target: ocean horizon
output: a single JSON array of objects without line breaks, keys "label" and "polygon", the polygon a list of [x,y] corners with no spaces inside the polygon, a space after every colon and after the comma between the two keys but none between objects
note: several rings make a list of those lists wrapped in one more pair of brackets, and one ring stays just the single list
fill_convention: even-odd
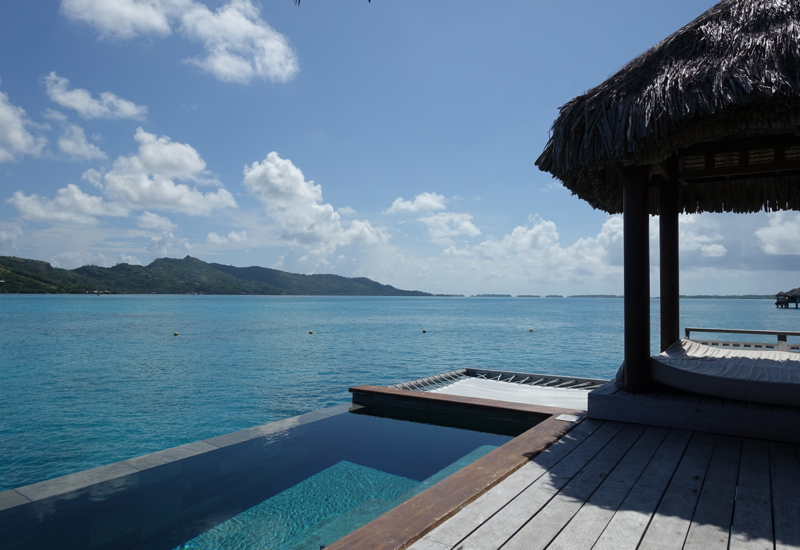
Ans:
[{"label": "ocean horizon", "polygon": [[[349,387],[365,384],[388,385],[467,367],[611,379],[623,359],[623,301],[598,298],[540,299],[525,298],[254,296],[119,295],[0,295],[0,349],[3,363],[0,375],[4,398],[0,403],[0,482],[1,491],[350,401]],[[771,300],[693,299],[681,301],[681,326],[800,331],[800,313],[777,309]],[[651,350],[657,354],[659,344],[658,299],[651,299]]]}]

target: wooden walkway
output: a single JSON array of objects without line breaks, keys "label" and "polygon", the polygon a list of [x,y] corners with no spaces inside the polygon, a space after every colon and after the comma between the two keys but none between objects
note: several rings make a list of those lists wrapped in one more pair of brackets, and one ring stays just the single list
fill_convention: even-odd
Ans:
[{"label": "wooden walkway", "polygon": [[800,549],[800,445],[658,426],[591,419],[585,421],[560,440],[409,547],[414,550],[565,549],[741,549]]}]

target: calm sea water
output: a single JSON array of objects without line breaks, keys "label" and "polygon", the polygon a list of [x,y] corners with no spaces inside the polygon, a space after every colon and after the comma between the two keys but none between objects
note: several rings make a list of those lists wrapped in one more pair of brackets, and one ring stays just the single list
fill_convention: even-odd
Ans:
[{"label": "calm sea water", "polygon": [[[622,299],[285,297],[219,296],[64,296],[0,295],[0,491],[349,401],[348,386],[396,383],[464,367],[475,367],[605,378],[611,378],[622,360]],[[681,326],[800,330],[800,310],[778,310],[770,300],[683,300]],[[653,300],[653,352],[658,352],[658,300]]]}]

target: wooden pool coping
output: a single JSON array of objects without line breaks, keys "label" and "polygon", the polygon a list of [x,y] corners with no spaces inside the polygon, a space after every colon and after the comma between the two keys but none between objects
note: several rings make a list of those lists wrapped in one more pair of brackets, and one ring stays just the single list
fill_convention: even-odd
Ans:
[{"label": "wooden pool coping", "polygon": [[[586,415],[585,411],[440,394],[375,386],[359,386],[350,389],[355,404],[378,404],[439,412],[471,413],[477,415],[518,415],[543,416],[544,420],[529,430],[421,493],[327,547],[327,550],[394,550],[408,547],[553,444],[581,422]],[[561,415],[578,416],[578,421],[557,419]]]}]

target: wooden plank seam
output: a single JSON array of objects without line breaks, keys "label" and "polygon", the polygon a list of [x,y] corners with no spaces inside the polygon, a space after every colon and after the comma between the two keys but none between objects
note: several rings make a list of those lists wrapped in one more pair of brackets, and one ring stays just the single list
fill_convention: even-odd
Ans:
[{"label": "wooden plank seam", "polygon": [[[553,493],[549,499],[503,543],[504,545],[514,539],[520,531],[524,530],[527,525],[545,511],[552,501],[560,495],[567,486],[580,476],[595,459],[613,443],[623,430],[625,426],[624,423],[618,432],[599,448],[596,452],[578,471],[574,473],[566,483],[554,493]],[[612,467],[606,474],[600,482],[604,481],[613,469]],[[631,447],[641,436],[641,432],[631,445]],[[571,452],[577,451],[581,447],[579,446]],[[559,534],[563,528],[563,525],[559,530]],[[553,538],[557,537],[557,533]]]},{"label": "wooden plank seam", "polygon": [[[687,452],[691,447],[691,439],[684,448],[679,461],[677,462],[668,482],[665,487],[653,512],[646,526],[641,535],[637,544],[637,548],[640,546],[650,527],[657,513],[670,486],[671,486],[675,476],[679,469],[685,457]],[[682,545],[685,545],[686,537],[688,534],[688,529]],[[698,491],[702,492],[702,484]],[[695,503],[695,511],[696,509],[697,502]],[[705,478],[704,476],[703,485],[705,482]],[[707,474],[708,465],[705,474]],[[692,516],[694,516],[694,512],[693,510]]]}]

